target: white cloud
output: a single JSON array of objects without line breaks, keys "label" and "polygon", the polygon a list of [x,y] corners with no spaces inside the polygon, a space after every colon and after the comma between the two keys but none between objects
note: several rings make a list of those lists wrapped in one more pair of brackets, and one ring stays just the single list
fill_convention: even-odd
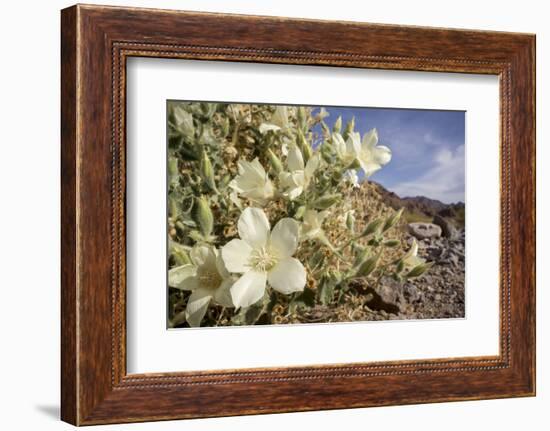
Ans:
[{"label": "white cloud", "polygon": [[460,201],[464,202],[465,186],[465,156],[464,145],[460,145],[453,151],[448,148],[443,148],[435,154],[432,167],[413,181],[401,182],[390,188],[401,197],[405,197],[424,196],[430,198],[439,200],[446,203],[451,203]]}]

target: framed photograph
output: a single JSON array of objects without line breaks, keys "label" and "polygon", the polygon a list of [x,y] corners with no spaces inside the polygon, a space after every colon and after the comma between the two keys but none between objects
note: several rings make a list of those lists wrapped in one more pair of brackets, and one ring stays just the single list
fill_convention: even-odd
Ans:
[{"label": "framed photograph", "polygon": [[528,396],[535,395],[535,35],[79,5],[62,10],[62,329],[62,420],[82,425]]}]

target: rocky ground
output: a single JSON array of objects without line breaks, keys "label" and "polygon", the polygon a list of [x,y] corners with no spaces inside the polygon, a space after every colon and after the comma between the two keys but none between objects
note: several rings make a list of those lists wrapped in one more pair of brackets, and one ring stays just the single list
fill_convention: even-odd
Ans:
[{"label": "rocky ground", "polygon": [[[349,321],[453,318],[461,318],[465,316],[465,290],[464,286],[465,264],[465,236],[464,229],[455,230],[452,237],[441,236],[417,240],[419,245],[419,255],[436,264],[425,275],[404,283],[399,283],[389,277],[383,278],[377,288],[365,287],[359,284],[354,286],[341,305],[337,307],[326,307],[318,305],[308,310],[304,310],[297,320],[302,323]],[[409,235],[409,241],[412,242],[413,235]]]},{"label": "rocky ground", "polygon": [[[379,302],[393,305],[392,311],[383,317],[391,319],[420,319],[464,317],[465,313],[465,291],[464,287],[465,269],[465,239],[464,230],[460,229],[453,238],[444,237],[430,238],[419,240],[419,255],[436,264],[424,275],[401,285],[390,278],[385,279],[378,288],[376,293],[380,296]],[[372,309],[381,308],[376,304],[372,304]],[[383,308],[375,311],[383,311]]]}]

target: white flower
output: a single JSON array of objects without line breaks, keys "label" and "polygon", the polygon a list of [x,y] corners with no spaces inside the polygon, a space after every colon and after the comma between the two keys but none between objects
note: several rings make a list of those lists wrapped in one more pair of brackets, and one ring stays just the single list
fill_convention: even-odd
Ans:
[{"label": "white flower", "polygon": [[354,187],[352,188],[356,188],[360,187],[359,182],[359,180],[357,172],[355,169],[348,169],[344,174],[343,179],[344,177],[344,181],[348,182]]},{"label": "white flower", "polygon": [[425,262],[425,259],[421,258],[417,256],[418,250],[418,243],[414,237],[411,247],[407,253],[406,253],[402,259],[405,270],[409,270]]},{"label": "white flower", "polygon": [[262,209],[248,207],[242,213],[238,222],[238,228],[240,239],[233,239],[222,248],[221,252],[225,265],[230,272],[243,274],[231,287],[231,296],[235,307],[247,307],[257,302],[263,297],[266,287],[266,281],[274,289],[282,293],[287,294],[303,290],[306,282],[306,271],[302,264],[296,259],[292,257],[296,250],[299,238],[299,225],[293,218],[282,218],[270,233],[270,224]]},{"label": "white flower", "polygon": [[201,245],[193,248],[190,254],[192,263],[173,268],[168,272],[168,282],[171,287],[191,291],[185,313],[187,321],[191,327],[198,327],[204,316],[211,301],[223,306],[229,307],[233,306],[230,294],[230,288],[234,280],[225,267],[220,254],[214,247]]},{"label": "white flower", "polygon": [[340,159],[344,164],[348,165],[352,163],[356,160],[357,156],[357,149],[355,145],[354,146],[354,141],[349,138],[345,141],[340,133],[332,133],[332,141],[337,154]]},{"label": "white flower", "polygon": [[367,178],[391,160],[391,150],[385,146],[377,145],[378,141],[378,135],[375,128],[364,134],[362,141],[358,132],[352,132],[345,142],[343,138],[339,133],[333,133],[333,142],[337,153],[341,160],[346,164],[350,164],[356,160],[364,172]]},{"label": "white flower", "polygon": [[283,191],[282,195],[292,200],[293,200],[300,196],[308,187],[315,172],[318,168],[320,164],[320,157],[316,154],[310,158],[305,166],[302,154],[299,148],[294,143],[288,148],[287,162],[287,166],[290,172],[281,172],[279,178]]},{"label": "white flower", "polygon": [[[387,146],[377,145],[378,141],[377,129],[372,129],[364,135],[359,147],[357,159],[366,176],[368,177],[380,169],[391,160],[392,155],[391,151]],[[357,143],[359,138],[359,133],[352,133],[352,139]]]},{"label": "white flower", "polygon": [[262,123],[259,127],[260,133],[265,134],[271,131],[275,132],[280,131],[286,131],[289,127],[287,106],[277,106],[275,112],[271,118],[270,123]]},{"label": "white flower", "polygon": [[312,209],[310,209],[305,212],[303,219],[303,222],[301,226],[301,240],[310,239],[324,239],[325,237],[324,231],[322,229],[322,225],[323,221],[329,213],[328,211],[323,211],[319,212]]},{"label": "white flower", "polygon": [[274,188],[265,170],[256,157],[252,162],[250,162],[243,160],[239,160],[238,165],[239,174],[230,182],[229,186],[239,194],[260,205],[265,205],[274,195]]}]

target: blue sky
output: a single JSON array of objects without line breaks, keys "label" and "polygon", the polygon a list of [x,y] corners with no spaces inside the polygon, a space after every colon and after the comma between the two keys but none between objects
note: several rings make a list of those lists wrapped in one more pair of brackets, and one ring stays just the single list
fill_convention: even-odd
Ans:
[{"label": "blue sky", "polygon": [[371,176],[372,180],[380,183],[401,197],[421,195],[447,203],[460,201],[464,202],[465,188],[465,112],[459,111],[371,108],[325,107],[330,114],[325,120],[331,128],[338,116],[342,116],[344,125],[355,115],[355,130],[363,134],[372,128],[377,128],[379,137],[379,144],[388,146],[392,151],[392,160],[378,172]]}]

